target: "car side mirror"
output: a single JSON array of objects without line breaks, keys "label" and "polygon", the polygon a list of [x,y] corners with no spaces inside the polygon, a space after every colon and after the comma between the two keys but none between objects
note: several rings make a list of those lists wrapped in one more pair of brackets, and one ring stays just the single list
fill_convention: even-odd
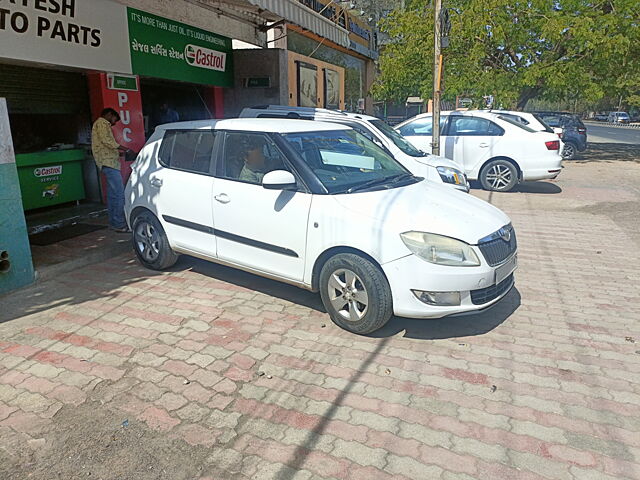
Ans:
[{"label": "car side mirror", "polygon": [[291,172],[284,170],[275,170],[265,174],[262,181],[262,185],[265,189],[278,190],[282,190],[290,188],[295,188],[297,185],[296,179]]}]

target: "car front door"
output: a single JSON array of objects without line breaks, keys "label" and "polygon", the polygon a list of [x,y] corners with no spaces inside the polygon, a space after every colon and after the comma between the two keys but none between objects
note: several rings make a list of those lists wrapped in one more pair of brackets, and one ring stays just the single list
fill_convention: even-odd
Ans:
[{"label": "car front door", "polygon": [[149,175],[148,202],[155,205],[157,213],[162,222],[171,245],[208,256],[215,256],[216,243],[213,234],[212,194],[214,181],[212,160],[217,133],[209,128],[197,130],[167,130],[163,138],[158,155],[162,167]]},{"label": "car front door", "polygon": [[218,257],[222,260],[269,274],[299,282],[303,281],[308,219],[312,195],[302,190],[276,190],[266,189],[260,184],[265,172],[276,170],[292,170],[285,156],[268,135],[252,132],[225,132],[223,153],[219,159],[213,193],[213,209]]},{"label": "car front door", "polygon": [[[399,133],[413,144],[417,148],[428,153],[432,153],[432,137],[433,125],[431,116],[418,118],[398,128]],[[440,124],[441,137],[446,133],[445,128],[448,115],[441,115]],[[445,143],[445,139],[441,138],[441,149],[440,154],[454,160],[453,155],[453,150],[450,149],[451,156],[447,155],[442,147]]]},{"label": "car front door", "polygon": [[504,131],[499,125],[487,119],[468,115],[452,115],[449,124],[447,133],[449,138],[455,138],[455,156],[461,164],[463,164],[466,172],[470,172],[482,165],[486,160],[495,156],[499,153],[497,150],[497,145],[503,137]]}]

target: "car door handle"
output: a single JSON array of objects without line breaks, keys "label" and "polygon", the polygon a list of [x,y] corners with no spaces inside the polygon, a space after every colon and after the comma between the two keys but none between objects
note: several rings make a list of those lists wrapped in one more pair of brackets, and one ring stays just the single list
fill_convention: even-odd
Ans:
[{"label": "car door handle", "polygon": [[156,177],[152,177],[150,181],[151,185],[158,188],[162,186],[163,184],[163,183],[162,179]]},{"label": "car door handle", "polygon": [[481,148],[485,148],[489,147],[489,144],[485,143],[480,143],[478,146]]},{"label": "car door handle", "polygon": [[214,197],[215,200],[221,203],[226,204],[230,202],[230,199],[228,195],[223,193],[215,196]]}]

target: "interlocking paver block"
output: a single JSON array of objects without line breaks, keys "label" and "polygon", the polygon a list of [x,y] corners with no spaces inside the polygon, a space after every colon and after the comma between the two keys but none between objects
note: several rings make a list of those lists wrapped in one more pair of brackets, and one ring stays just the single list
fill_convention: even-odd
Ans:
[{"label": "interlocking paver block", "polygon": [[[640,376],[639,348],[624,337],[640,338],[637,320],[640,315],[640,261],[627,253],[636,250],[637,226],[626,217],[637,208],[640,196],[634,188],[640,181],[640,163],[625,162],[625,176],[613,175],[617,164],[567,162],[557,181],[521,185],[517,194],[470,192],[507,211],[518,233],[519,261],[515,289],[491,309],[469,316],[426,321],[393,319],[380,336],[356,336],[338,328],[300,297],[311,294],[266,280],[246,281],[255,277],[216,266],[204,273],[188,264],[202,262],[185,256],[171,271],[161,273],[145,270],[129,254],[35,285],[41,296],[19,291],[6,298],[0,317],[0,446],[8,458],[35,451],[44,455],[55,437],[46,432],[72,429],[85,439],[92,422],[69,421],[69,414],[98,413],[140,419],[135,428],[152,428],[154,447],[188,449],[188,458],[201,480],[287,477],[308,480],[465,480],[478,479],[551,480],[640,479]],[[10,473],[20,479],[32,473],[15,468]],[[22,462],[38,469],[38,456]],[[48,464],[65,465],[57,459],[47,458]]]}]

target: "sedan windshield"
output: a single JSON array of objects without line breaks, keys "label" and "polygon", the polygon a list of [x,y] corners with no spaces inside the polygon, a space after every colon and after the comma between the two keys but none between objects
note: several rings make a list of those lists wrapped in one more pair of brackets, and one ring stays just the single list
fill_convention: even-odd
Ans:
[{"label": "sedan windshield", "polygon": [[430,155],[416,148],[410,143],[399,133],[383,121],[378,119],[370,122],[396,145],[405,154],[415,157],[424,157]]},{"label": "sedan windshield", "polygon": [[414,176],[386,152],[361,134],[353,130],[337,130],[335,131],[321,131],[281,134],[282,138],[299,154],[326,188],[329,193],[345,193],[392,188],[417,182],[419,178]]}]

